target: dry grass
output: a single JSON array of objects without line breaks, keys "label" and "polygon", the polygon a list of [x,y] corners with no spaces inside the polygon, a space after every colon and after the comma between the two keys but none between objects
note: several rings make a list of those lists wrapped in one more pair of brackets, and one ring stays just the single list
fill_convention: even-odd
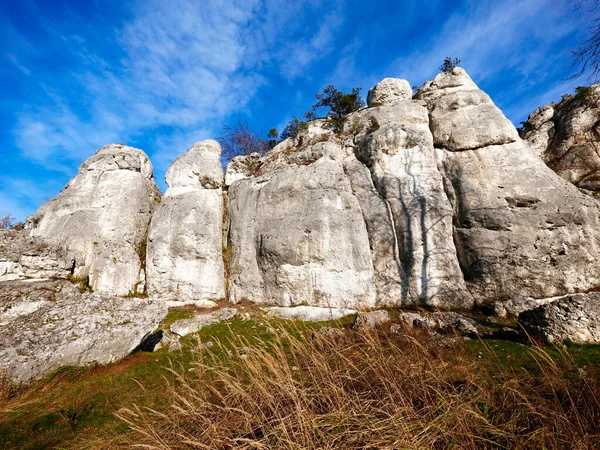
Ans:
[{"label": "dry grass", "polygon": [[[119,416],[135,431],[128,445],[156,449],[482,449],[490,448],[573,449],[596,448],[600,439],[600,375],[579,369],[564,349],[553,360],[545,350],[531,347],[538,368],[532,374],[518,368],[495,365],[493,350],[491,361],[475,360],[460,343],[446,347],[425,345],[420,336],[406,336],[401,339],[382,333],[361,334],[346,332],[343,337],[283,332],[276,340],[241,356],[219,351],[214,353],[198,352],[191,369],[170,368],[169,390],[174,400],[170,408],[159,411],[135,407],[120,411]],[[241,338],[234,346],[245,348],[246,344]]]}]

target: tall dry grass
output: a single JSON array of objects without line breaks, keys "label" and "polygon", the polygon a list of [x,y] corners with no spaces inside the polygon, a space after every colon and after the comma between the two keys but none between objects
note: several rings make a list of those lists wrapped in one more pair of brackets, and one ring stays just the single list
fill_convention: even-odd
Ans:
[{"label": "tall dry grass", "polygon": [[[460,343],[450,347],[428,346],[417,336],[396,337],[378,332],[363,334],[346,332],[345,336],[331,335],[302,336],[287,333],[266,347],[257,347],[245,356],[229,356],[225,351],[209,354],[199,352],[191,369],[170,368],[176,380],[168,385],[174,399],[171,410],[161,412],[137,408],[121,411],[120,416],[134,431],[133,446],[156,449],[488,449],[588,449],[600,446],[600,384],[598,378],[578,369],[565,350],[556,361],[541,349],[532,348],[539,368],[536,374],[528,374],[519,369],[481,362],[469,355]],[[246,342],[238,341],[236,347],[246,346]]]}]

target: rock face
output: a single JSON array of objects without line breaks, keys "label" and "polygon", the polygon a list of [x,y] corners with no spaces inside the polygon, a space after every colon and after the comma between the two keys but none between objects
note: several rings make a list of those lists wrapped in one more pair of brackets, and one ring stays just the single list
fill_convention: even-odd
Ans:
[{"label": "rock face", "polygon": [[422,85],[412,99],[406,90],[407,82],[387,79],[370,92],[370,107],[348,115],[341,133],[334,133],[323,120],[313,122],[296,137],[282,143],[264,157],[241,158],[235,162],[235,179],[229,189],[229,245],[232,253],[230,295],[233,302],[245,299],[260,303],[292,306],[304,303],[313,306],[359,308],[363,307],[424,305],[446,309],[469,308],[476,304],[526,297],[550,297],[597,287],[600,283],[599,204],[560,178],[520,139],[514,127],[462,69],[457,68]]},{"label": "rock face", "polygon": [[394,78],[386,78],[369,90],[367,98],[367,103],[369,107],[374,106],[379,106],[392,104],[398,101],[405,100],[412,98],[412,89],[408,81]]},{"label": "rock face", "polygon": [[23,230],[0,230],[0,282],[28,278],[65,278],[70,274],[75,262],[73,258],[69,256],[63,247],[50,244],[39,238],[31,237]]},{"label": "rock face", "polygon": [[145,258],[145,248],[148,226],[153,212],[160,199],[160,194],[154,182],[152,165],[145,153],[140,150],[120,145],[107,145],[86,160],[80,168],[77,176],[71,180],[60,194],[42,205],[34,215],[27,220],[31,236],[41,238],[48,242],[65,248],[69,259],[74,260],[73,275],[89,278],[89,285],[94,291],[114,295],[125,295],[136,290]]},{"label": "rock face", "polygon": [[152,220],[148,238],[147,255],[147,287],[149,295],[166,301],[202,304],[225,298],[225,285],[222,249],[223,197],[222,191],[223,171],[220,162],[221,147],[217,142],[209,140],[197,143],[186,153],[178,157],[169,168],[166,175],[166,181],[169,186]]},{"label": "rock face", "polygon": [[[288,158],[283,147],[276,149],[263,164],[258,175],[234,182],[229,189],[229,244],[232,250],[230,262],[230,300],[234,303],[245,299],[255,302],[284,306],[296,306],[306,303],[312,306],[346,308],[375,305],[374,276],[367,231],[358,202],[344,173],[341,157],[342,149],[334,143],[326,142],[309,147],[310,155],[296,154]],[[304,158],[306,166],[295,164]]]},{"label": "rock face", "polygon": [[581,188],[594,191],[600,191],[600,83],[586,88],[580,88],[578,93],[573,96],[564,96],[559,103],[547,105],[538,109],[531,114],[525,124],[522,135],[536,154],[540,156],[549,167],[562,177]]},{"label": "rock face", "polygon": [[[437,151],[437,160],[444,179],[444,188],[452,212],[453,236],[461,269],[468,288],[478,303],[526,296],[549,297],[592,288],[599,285],[599,204],[553,173],[518,137],[504,116],[474,84],[461,68],[451,72],[442,74],[420,88],[415,97],[425,101],[429,110],[430,124]],[[484,121],[470,126],[470,120]]]},{"label": "rock face", "polygon": [[21,281],[4,282],[0,284],[0,373],[18,381],[26,381],[63,366],[113,362],[126,356],[137,347],[146,335],[154,331],[167,312],[166,306],[160,302],[154,302],[143,299],[127,299],[97,294],[81,293],[75,285],[66,280],[48,281]]},{"label": "rock face", "polygon": [[560,341],[567,341],[580,344],[591,343],[596,344],[600,343],[600,293],[595,293],[569,295],[558,299],[532,310],[520,313],[518,321],[530,335],[540,337],[549,342]]}]

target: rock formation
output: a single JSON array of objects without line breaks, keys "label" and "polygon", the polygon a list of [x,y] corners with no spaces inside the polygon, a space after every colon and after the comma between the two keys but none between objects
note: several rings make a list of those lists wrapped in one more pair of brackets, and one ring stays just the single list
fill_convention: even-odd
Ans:
[{"label": "rock formation", "polygon": [[20,230],[0,230],[0,282],[29,278],[65,278],[70,275],[75,260],[68,255],[63,247],[51,244],[39,238],[32,237]]},{"label": "rock formation", "polygon": [[[211,140],[199,142],[173,162],[166,175],[168,188],[162,200],[153,179],[152,166],[143,151],[119,145],[105,146],[82,164],[77,175],[57,197],[45,203],[29,220],[26,232],[0,231],[0,370],[12,378],[26,380],[63,365],[113,361],[141,346],[178,348],[177,330],[154,332],[168,306],[188,303],[210,307],[221,301],[262,303],[268,316],[316,320],[333,319],[367,308],[422,306],[457,311],[484,304],[496,315],[519,315],[521,322],[546,339],[567,339],[577,342],[598,341],[597,294],[554,297],[600,289],[600,203],[569,182],[594,190],[600,160],[587,136],[598,132],[598,109],[587,107],[576,96],[532,113],[525,143],[502,113],[460,67],[423,84],[413,96],[408,81],[387,78],[368,92],[368,107],[352,113],[335,132],[326,119],[319,119],[263,156],[256,154],[234,158],[223,175],[219,144]],[[400,319],[408,325],[480,335],[500,335],[505,329],[452,313],[443,318],[406,312]],[[64,278],[87,281],[96,294],[81,292]],[[180,333],[203,324],[206,317],[183,321]],[[144,285],[151,299],[127,299],[124,295],[144,292]],[[596,95],[600,87],[595,86],[585,95]],[[561,175],[552,172],[539,155]]]},{"label": "rock formation", "polygon": [[530,335],[539,337],[549,342],[564,341],[581,344],[586,343],[600,344],[600,293],[595,293],[569,295],[555,300],[532,310],[519,313],[519,322]]},{"label": "rock formation", "polygon": [[19,280],[0,283],[0,373],[18,381],[25,381],[63,366],[113,362],[130,354],[140,343],[146,335],[154,331],[168,311],[164,303],[140,299],[121,298],[93,293],[81,293],[76,285],[66,280],[38,281]]},{"label": "rock formation", "polygon": [[444,178],[444,187],[453,215],[453,236],[461,269],[468,288],[478,303],[525,296],[547,297],[599,287],[599,204],[556,175],[519,138],[510,123],[483,92],[478,89],[462,69],[457,68],[450,73],[443,73],[421,87],[415,96],[427,103],[434,142],[437,148],[438,163]]},{"label": "rock formation", "polygon": [[515,129],[485,93],[481,91],[462,69],[457,68],[424,84],[411,99],[406,92],[404,81],[387,79],[370,91],[370,106],[347,117],[342,133],[334,133],[323,120],[312,122],[306,131],[284,142],[262,158],[240,156],[229,170],[229,244],[232,252],[230,290],[232,302],[243,299],[284,306],[303,304],[331,307],[397,306],[428,305],[447,309],[468,308],[475,304],[527,296],[550,297],[600,286],[599,267],[598,204],[552,172],[520,139]]},{"label": "rock formation", "polygon": [[565,95],[560,102],[544,106],[533,112],[524,124],[522,136],[534,151],[538,155],[558,174],[572,183],[581,188],[594,191],[600,191],[600,83],[589,87],[579,88],[576,95]]},{"label": "rock formation", "polygon": [[152,220],[147,247],[147,269],[148,293],[151,297],[172,302],[194,303],[200,305],[225,298],[225,285],[222,247],[223,196],[221,187],[223,183],[223,171],[220,161],[221,148],[217,142],[209,140],[197,143],[186,153],[178,157],[169,168],[166,175],[166,181],[169,186]]},{"label": "rock formation", "polygon": [[38,237],[54,245],[64,247],[74,262],[72,272],[76,276],[89,278],[89,285],[94,291],[112,295],[125,295],[136,291],[138,283],[143,282],[142,266],[145,260],[145,249],[149,222],[160,199],[160,193],[154,182],[152,165],[145,153],[140,150],[120,145],[109,145],[100,149],[80,167],[78,175],[72,179],[58,196],[44,203],[28,221],[28,228],[32,237]]}]

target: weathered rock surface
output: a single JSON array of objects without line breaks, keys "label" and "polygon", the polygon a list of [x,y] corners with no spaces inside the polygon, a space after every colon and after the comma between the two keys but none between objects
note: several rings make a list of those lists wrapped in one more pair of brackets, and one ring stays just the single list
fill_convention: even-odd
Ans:
[{"label": "weathered rock surface", "polygon": [[479,89],[462,68],[456,68],[448,73],[441,73],[431,81],[427,82],[420,87],[415,96],[418,99],[425,100],[428,106],[429,112],[430,126],[436,148],[441,148],[452,151],[460,151],[477,149],[493,145],[509,144],[519,140],[518,133],[512,124],[493,103],[489,96]]},{"label": "weathered rock surface", "polygon": [[[229,188],[229,244],[231,248],[231,301],[246,299],[265,304],[359,308],[363,307],[423,305],[445,309],[469,308],[476,304],[525,297],[550,297],[597,287],[600,282],[599,204],[558,177],[522,142],[513,126],[462,69],[458,68],[422,85],[413,99],[403,94],[351,114],[338,135],[322,120],[310,123],[296,138],[286,140],[262,158],[239,159],[234,173],[244,173]],[[404,86],[409,83],[387,80],[380,88],[390,85]],[[370,265],[366,255],[365,234],[369,245]]]},{"label": "weathered rock surface", "polygon": [[[447,308],[471,307],[473,298],[467,289],[459,264],[453,238],[453,207],[446,193],[443,173],[438,166],[438,153],[434,148],[427,108],[422,101],[406,100],[392,105],[373,108],[356,112],[348,120],[346,129],[361,129],[354,137],[354,150],[359,160],[369,168],[373,185],[383,205],[377,205],[377,200],[361,201],[370,236],[375,267],[387,267],[378,271],[378,291],[380,304],[405,306],[418,304]],[[393,297],[389,297],[384,286],[393,287],[396,293]],[[379,126],[375,131],[369,126],[374,117]],[[357,195],[361,200],[363,190],[357,188]],[[395,269],[395,279],[391,275]]]},{"label": "weathered rock surface", "polygon": [[[468,287],[477,302],[525,297],[548,297],[585,290],[598,286],[600,264],[598,224],[599,212],[598,203],[553,173],[509,128],[509,123],[499,110],[478,93],[476,87],[463,70],[456,69],[450,73],[443,73],[419,89],[415,97],[425,100],[428,106],[434,140],[438,146],[437,161],[444,178],[444,187],[453,212],[453,236],[462,272]],[[464,101],[449,102],[448,98],[461,99],[472,98],[485,99],[481,103]],[[469,126],[469,120],[484,121],[485,126]]]},{"label": "weathered rock surface", "polygon": [[183,319],[175,321],[170,327],[170,331],[175,334],[182,337],[192,333],[198,332],[200,330],[204,327],[234,318],[237,314],[237,308],[224,308],[224,309],[210,313],[204,314],[200,314],[188,319]]},{"label": "weathered rock surface", "polygon": [[168,312],[164,304],[143,299],[121,298],[97,294],[81,293],[75,285],[65,280],[47,281],[34,281],[20,280],[0,283],[0,373],[17,381],[26,381],[63,366],[113,362],[126,356],[138,346],[145,336],[154,331]]},{"label": "weathered rock surface", "polygon": [[224,267],[222,248],[223,196],[221,187],[223,182],[223,171],[220,162],[221,147],[216,141],[209,140],[197,143],[186,153],[178,157],[169,168],[166,175],[166,181],[169,186],[152,219],[147,246],[147,285],[148,293],[151,297],[169,301],[171,305],[178,303],[193,303],[199,305],[215,305],[211,302],[225,297]]},{"label": "weathered rock surface", "polygon": [[274,317],[291,320],[311,322],[316,322],[336,320],[349,315],[356,314],[356,310],[339,308],[330,308],[307,306],[298,306],[294,307],[270,307],[266,308],[268,318],[269,317]]},{"label": "weathered rock surface", "polygon": [[367,97],[367,106],[377,106],[388,105],[403,100],[411,99],[413,94],[412,89],[408,81],[406,80],[394,78],[385,78],[369,90]]},{"label": "weathered rock surface", "polygon": [[486,313],[501,318],[512,317],[516,318],[520,313],[531,310],[556,300],[557,298],[561,298],[562,296],[555,297],[536,299],[529,297],[521,297],[501,302],[497,302],[487,305],[486,309]]},{"label": "weathered rock surface", "polygon": [[225,177],[225,186],[230,186],[235,181],[253,176],[260,167],[260,161],[261,157],[259,153],[253,153],[249,155],[239,156],[232,158],[228,165],[227,165]]},{"label": "weathered rock surface", "polygon": [[28,218],[28,227],[32,237],[40,237],[52,244],[64,247],[69,259],[74,259],[73,275],[89,278],[89,285],[97,292],[113,295],[123,295],[136,290],[145,257],[144,253],[149,222],[161,195],[154,182],[152,165],[145,153],[140,150],[120,145],[108,145],[99,150],[82,164],[76,177],[71,180],[59,195],[43,204],[32,217]]},{"label": "weathered rock surface", "polygon": [[[229,189],[229,246],[233,249],[230,261],[230,301],[235,302],[245,299],[255,302],[284,306],[295,306],[307,303],[312,306],[346,308],[374,305],[376,293],[367,231],[358,202],[344,173],[339,156],[342,152],[340,146],[330,142],[321,142],[306,148],[310,156],[301,152],[287,158],[285,154],[281,157],[281,147],[265,157],[261,169],[264,174],[234,182]],[[308,165],[298,165],[301,158],[308,158]]]},{"label": "weathered rock surface", "polygon": [[544,161],[551,168],[562,177],[581,188],[594,191],[600,190],[600,83],[589,87],[581,89],[575,96],[564,96],[560,102],[542,107],[532,113],[525,124],[522,137],[529,143],[531,147]]},{"label": "weathered rock surface", "polygon": [[600,343],[600,293],[595,293],[569,295],[558,299],[532,310],[519,314],[518,321],[530,335],[540,337],[549,342],[562,341],[583,344],[591,343],[596,344]]},{"label": "weathered rock surface", "polygon": [[0,230],[0,282],[28,278],[65,278],[70,275],[75,261],[70,257],[62,246],[53,245],[40,238],[30,237],[26,230]]}]

